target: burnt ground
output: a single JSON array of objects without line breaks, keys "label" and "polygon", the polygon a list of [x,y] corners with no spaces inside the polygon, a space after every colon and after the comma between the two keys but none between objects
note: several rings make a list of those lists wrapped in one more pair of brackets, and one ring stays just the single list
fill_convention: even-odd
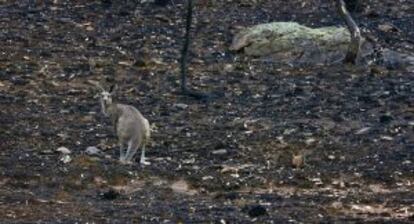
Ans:
[{"label": "burnt ground", "polygon": [[[414,72],[405,70],[390,70],[382,66],[356,67],[342,65],[301,68],[273,63],[267,60],[247,58],[227,51],[234,31],[238,27],[273,21],[294,20],[309,26],[338,25],[343,23],[326,1],[281,0],[233,1],[200,1],[196,9],[190,69],[192,85],[199,90],[218,92],[225,96],[208,101],[198,101],[178,94],[178,62],[183,33],[183,1],[175,0],[175,4],[164,7],[125,1],[19,1],[5,0],[0,2],[0,217],[2,223],[262,223],[348,223],[352,222],[401,223],[414,223],[414,156]],[[109,121],[100,115],[95,89],[87,84],[87,80],[97,80],[107,84],[116,83],[120,86],[117,100],[136,106],[153,124],[152,142],[147,151],[151,166],[121,165],[116,161],[119,152]],[[355,17],[366,35],[376,39],[379,45],[406,53],[414,53],[414,4],[412,0],[370,0],[357,7]],[[70,162],[64,163],[56,149],[63,146],[71,150]],[[84,153],[87,146],[98,146],[106,156],[89,156]],[[293,156],[305,158],[305,162],[297,167],[292,166]],[[379,29],[384,24],[393,24],[393,29]]]}]

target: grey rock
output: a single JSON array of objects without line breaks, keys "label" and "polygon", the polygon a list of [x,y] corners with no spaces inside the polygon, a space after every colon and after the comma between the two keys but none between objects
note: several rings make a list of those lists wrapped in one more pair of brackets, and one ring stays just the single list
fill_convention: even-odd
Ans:
[{"label": "grey rock", "polygon": [[[350,40],[350,34],[346,27],[330,27],[312,28],[301,25],[295,22],[272,22],[274,23],[262,24],[244,29],[235,36],[229,50],[238,51],[243,51],[245,54],[253,56],[270,56],[274,61],[289,63],[305,63],[309,64],[332,63],[339,61],[344,58],[347,51]],[[363,56],[372,52],[372,47],[364,39],[360,55]]]},{"label": "grey rock", "polygon": [[174,104],[173,106],[180,109],[187,109],[188,107],[188,105],[183,103],[176,103],[178,104]]},{"label": "grey rock", "polygon": [[102,151],[96,147],[94,146],[89,146],[85,151],[85,153],[91,156],[99,155],[102,154]]}]

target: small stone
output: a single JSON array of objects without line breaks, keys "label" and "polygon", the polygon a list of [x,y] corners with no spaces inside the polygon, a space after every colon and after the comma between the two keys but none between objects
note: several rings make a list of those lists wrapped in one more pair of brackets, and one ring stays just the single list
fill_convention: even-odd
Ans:
[{"label": "small stone", "polygon": [[223,68],[225,72],[230,72],[234,71],[234,66],[231,64],[225,64]]},{"label": "small stone", "polygon": [[67,154],[63,155],[60,159],[60,161],[64,163],[65,164],[66,164],[72,161],[72,157],[71,159],[70,155]]},{"label": "small stone", "polygon": [[178,104],[174,104],[173,106],[180,109],[187,109],[188,107],[188,105],[183,103],[176,103]]},{"label": "small stone", "polygon": [[319,178],[311,178],[310,181],[312,181],[315,185],[319,186],[323,184],[322,180]]},{"label": "small stone", "polygon": [[64,154],[70,154],[71,152],[68,148],[64,147],[58,147],[60,148],[56,149],[56,151],[61,153]]},{"label": "small stone", "polygon": [[313,138],[309,138],[305,140],[305,142],[308,146],[309,145],[313,143],[316,142],[316,139]]},{"label": "small stone", "polygon": [[205,176],[203,177],[202,178],[203,181],[214,179],[214,177],[212,176]]},{"label": "small stone", "polygon": [[380,138],[381,140],[392,141],[393,139],[393,137],[389,136],[381,136]]},{"label": "small stone", "polygon": [[91,156],[98,155],[102,153],[101,150],[94,146],[89,146],[85,151],[85,153]]},{"label": "small stone", "polygon": [[355,132],[356,135],[361,135],[366,133],[372,128],[370,127],[366,127],[362,128]]},{"label": "small stone", "polygon": [[289,135],[295,132],[297,130],[293,128],[290,129],[285,129],[283,133],[283,135]]},{"label": "small stone", "polygon": [[227,154],[227,150],[225,149],[220,149],[212,151],[212,154],[216,155],[220,155]]}]

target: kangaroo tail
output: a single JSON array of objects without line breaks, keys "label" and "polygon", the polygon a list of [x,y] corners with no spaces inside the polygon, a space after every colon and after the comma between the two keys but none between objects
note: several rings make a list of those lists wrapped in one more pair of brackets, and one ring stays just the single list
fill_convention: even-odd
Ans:
[{"label": "kangaroo tail", "polygon": [[145,141],[148,142],[150,138],[151,132],[151,128],[149,123],[147,119],[144,119],[144,124],[145,134],[144,132]]}]

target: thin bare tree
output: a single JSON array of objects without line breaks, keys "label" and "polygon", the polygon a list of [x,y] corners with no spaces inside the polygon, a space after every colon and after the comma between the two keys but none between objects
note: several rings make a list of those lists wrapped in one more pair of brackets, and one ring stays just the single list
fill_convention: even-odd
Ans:
[{"label": "thin bare tree", "polygon": [[346,56],[344,60],[345,63],[349,63],[356,64],[360,50],[361,46],[362,39],[361,36],[361,32],[358,26],[351,16],[348,10],[344,1],[345,0],[337,0],[337,5],[339,13],[345,21],[351,35],[351,40]]},{"label": "thin bare tree", "polygon": [[193,97],[197,99],[203,99],[208,97],[208,95],[191,89],[187,86],[188,68],[188,59],[189,49],[191,42],[191,29],[193,17],[193,1],[191,0],[187,0],[187,11],[185,17],[186,24],[185,25],[185,33],[182,50],[181,53],[180,65],[181,71],[181,90],[182,94],[187,95]]}]

